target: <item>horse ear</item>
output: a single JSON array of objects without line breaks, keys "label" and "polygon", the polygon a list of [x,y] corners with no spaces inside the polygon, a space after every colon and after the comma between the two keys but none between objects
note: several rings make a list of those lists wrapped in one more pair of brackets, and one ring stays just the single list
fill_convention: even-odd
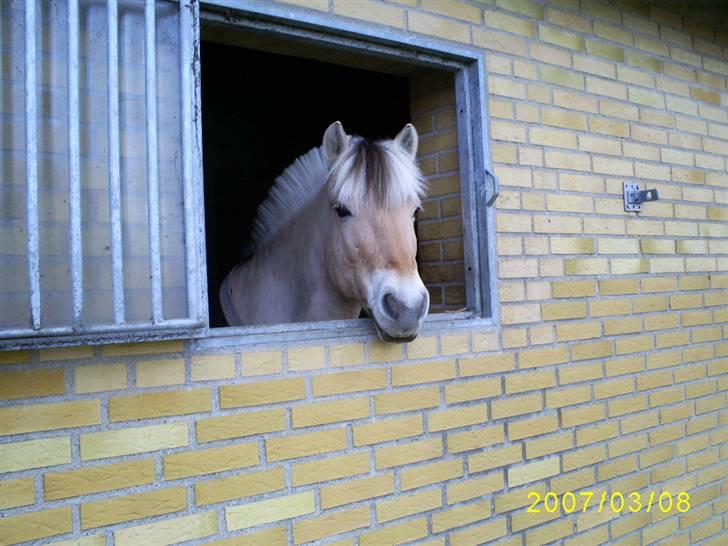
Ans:
[{"label": "horse ear", "polygon": [[416,129],[412,124],[408,123],[404,127],[397,135],[394,140],[408,152],[413,158],[416,156],[418,145],[418,135]]},{"label": "horse ear", "polygon": [[329,126],[324,133],[323,144],[324,151],[329,162],[333,162],[349,145],[350,137],[346,134],[340,121],[336,121]]}]

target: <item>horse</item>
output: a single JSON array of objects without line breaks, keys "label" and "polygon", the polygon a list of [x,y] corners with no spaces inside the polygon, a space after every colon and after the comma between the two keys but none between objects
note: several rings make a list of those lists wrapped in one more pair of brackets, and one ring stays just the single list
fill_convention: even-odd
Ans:
[{"label": "horse", "polygon": [[326,128],[322,143],[296,159],[277,179],[258,209],[251,236],[250,257],[233,268],[222,282],[219,295],[224,315],[230,326],[243,326],[359,318],[362,309],[372,320],[376,331],[382,341],[403,343],[415,339],[429,310],[429,294],[419,275],[416,261],[417,243],[414,222],[426,192],[424,180],[416,163],[418,133],[412,124],[406,124],[394,139],[372,140],[347,134],[338,120]]}]

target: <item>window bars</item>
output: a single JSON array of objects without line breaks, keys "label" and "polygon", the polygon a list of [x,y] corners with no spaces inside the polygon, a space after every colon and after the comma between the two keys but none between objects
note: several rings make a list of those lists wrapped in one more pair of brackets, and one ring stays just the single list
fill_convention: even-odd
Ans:
[{"label": "window bars", "polygon": [[[0,224],[17,233],[25,232],[25,248],[1,259],[7,262],[25,253],[27,280],[24,298],[14,297],[12,283],[0,284],[3,320],[0,324],[0,349],[42,345],[44,339],[63,345],[63,335],[76,344],[80,335],[101,335],[122,341],[164,337],[186,337],[207,325],[206,295],[202,281],[205,277],[200,146],[198,139],[199,106],[198,1],[160,2],[145,0],[142,24],[134,24],[134,4],[123,0],[108,0],[103,13],[91,14],[91,3],[75,0],[49,3],[27,0],[14,2],[0,14],[21,22],[23,37],[11,42],[10,62],[24,67],[24,109],[9,113],[25,127],[24,146],[2,145],[3,160],[11,161],[12,148],[24,148],[25,178],[25,211],[0,212]],[[43,127],[60,123],[39,99],[43,92],[55,97],[65,95],[65,149],[59,154],[66,165],[67,221],[53,225],[44,221],[44,201],[59,198],[47,193],[38,169],[47,152]],[[147,250],[138,252],[138,234],[127,222],[133,205],[123,202],[136,165],[143,160],[146,167],[146,200]],[[59,288],[43,272],[43,238],[60,226],[68,239],[67,261],[71,286]],[[58,60],[43,47],[42,28],[53,27],[49,34],[60,35],[63,25],[52,17],[49,6],[65,16],[65,87],[48,81],[47,66]],[[82,125],[83,105],[100,101],[104,109],[106,155],[101,163],[91,141],[99,128],[91,117]],[[132,160],[135,136],[127,118],[140,101],[144,106],[144,153]],[[97,243],[86,249],[85,243],[100,224],[108,231],[103,266],[95,274]],[[69,295],[59,300],[70,304],[70,316],[49,318],[43,300],[61,293]],[[83,173],[88,164],[105,167],[103,190],[94,189]],[[125,271],[135,252],[140,261],[148,261],[148,282]],[[143,56],[121,65],[122,48],[143,40]],[[130,75],[143,67],[143,102],[127,88],[135,86]],[[94,96],[94,70],[105,65],[105,94]],[[90,313],[89,306],[103,299],[106,292],[111,309]],[[175,55],[174,67],[162,66],[160,49]],[[108,205],[93,211],[87,209],[102,192]],[[166,306],[180,298],[187,304],[165,314]],[[184,265],[184,280],[173,281],[176,272],[174,265]],[[21,181],[6,181],[3,193],[11,194],[10,186],[22,187]],[[130,313],[131,304],[147,309],[146,314]],[[94,46],[106,50],[105,58],[95,58]],[[160,179],[160,162],[164,162],[164,173],[180,171]],[[146,295],[129,286],[149,285]],[[165,257],[181,250],[177,264]],[[98,44],[85,36],[98,29]],[[94,226],[87,217],[105,214]],[[160,124],[160,107],[167,111],[164,125]],[[176,230],[168,218],[179,218],[180,229]],[[174,190],[181,185],[179,201],[174,198]],[[92,278],[110,277],[106,284]],[[86,40],[84,56],[79,40]],[[122,30],[126,45],[119,44]],[[97,319],[104,314],[111,320]],[[127,89],[119,87],[123,79]]]}]

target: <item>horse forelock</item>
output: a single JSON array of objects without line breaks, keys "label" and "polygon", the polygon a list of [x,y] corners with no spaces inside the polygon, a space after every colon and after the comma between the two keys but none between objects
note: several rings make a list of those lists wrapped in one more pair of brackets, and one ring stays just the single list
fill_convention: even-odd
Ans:
[{"label": "horse forelock", "polygon": [[381,208],[395,208],[407,202],[419,203],[425,192],[424,181],[414,159],[393,140],[372,141],[359,137],[352,137],[351,144],[333,164],[329,177],[329,189],[332,199],[356,210],[360,209],[365,203],[372,203]]}]

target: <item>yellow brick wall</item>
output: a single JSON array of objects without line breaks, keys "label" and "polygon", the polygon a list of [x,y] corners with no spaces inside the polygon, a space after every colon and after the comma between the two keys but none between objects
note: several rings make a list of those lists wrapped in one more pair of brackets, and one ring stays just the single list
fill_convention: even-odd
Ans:
[{"label": "yellow brick wall", "polygon": [[430,293],[430,313],[462,309],[466,306],[462,211],[460,189],[458,143],[455,102],[455,82],[453,73],[433,70],[410,79],[411,115],[419,134],[418,161],[429,188],[427,197],[423,200],[421,212],[417,214],[418,256],[420,274]]},{"label": "yellow brick wall", "polygon": [[[634,1],[563,0],[547,3],[525,0],[297,1],[291,3],[474,45],[486,50],[493,161],[503,187],[496,214],[501,323],[492,329],[444,331],[403,346],[385,346],[369,338],[202,351],[183,341],[0,354],[0,544],[38,541],[89,546],[193,542],[220,546],[293,544],[380,545],[416,541],[423,544],[576,545],[725,544],[728,533],[728,139],[728,38],[725,14],[682,4],[656,8]],[[579,510],[529,513],[529,493],[643,494],[686,491],[691,498],[688,512]],[[640,217],[622,212],[621,182],[635,179],[660,190],[661,201],[646,204]]]}]

